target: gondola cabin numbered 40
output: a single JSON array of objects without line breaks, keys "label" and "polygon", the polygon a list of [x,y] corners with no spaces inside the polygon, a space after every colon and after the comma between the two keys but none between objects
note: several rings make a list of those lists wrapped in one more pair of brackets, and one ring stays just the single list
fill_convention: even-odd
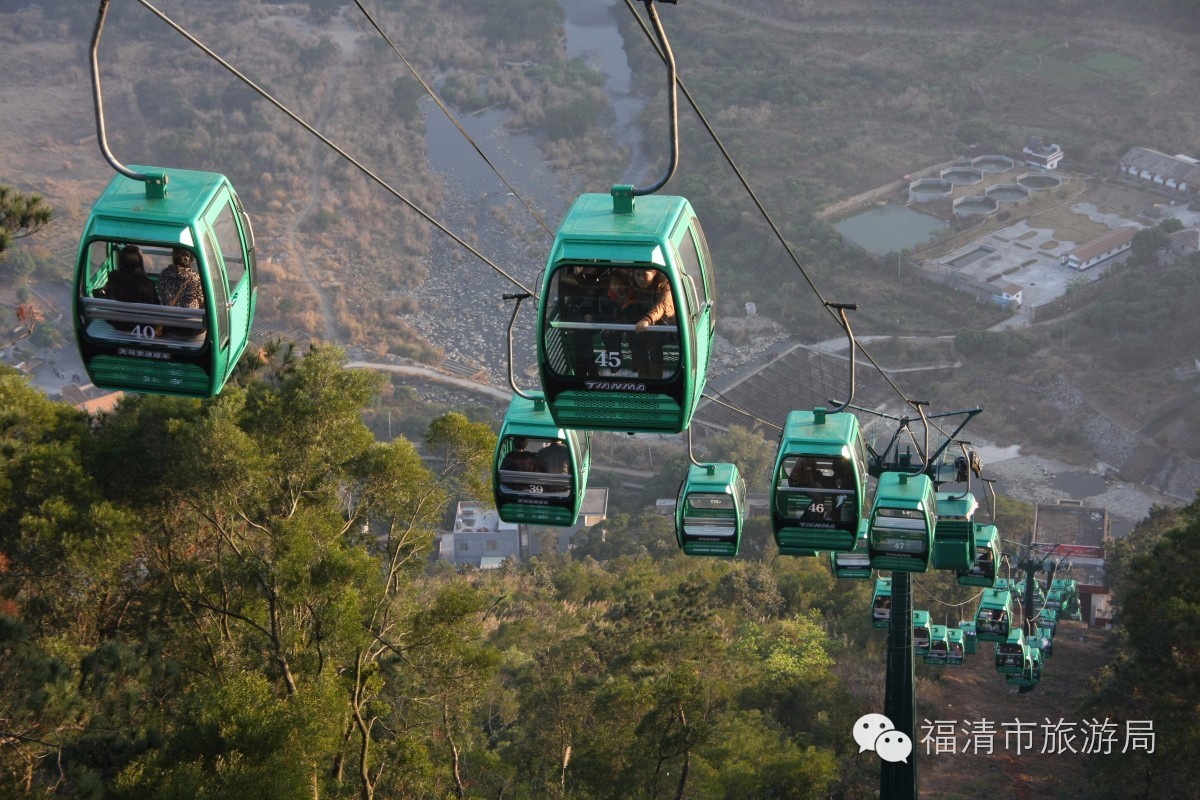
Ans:
[{"label": "gondola cabin numbered 40", "polygon": [[690,203],[682,197],[651,195],[634,198],[615,186],[612,195],[584,194],[575,201],[556,234],[541,287],[538,320],[538,354],[541,382],[553,419],[564,428],[635,432],[679,433],[688,427],[705,385],[714,326],[714,287],[710,251]]},{"label": "gondola cabin numbered 40", "polygon": [[74,326],[79,353],[92,382],[98,387],[157,394],[209,397],[219,393],[246,347],[255,310],[256,288],[254,241],[249,219],[227,178],[216,173],[170,170],[165,188],[117,174],[92,208],[79,247],[74,276]]}]

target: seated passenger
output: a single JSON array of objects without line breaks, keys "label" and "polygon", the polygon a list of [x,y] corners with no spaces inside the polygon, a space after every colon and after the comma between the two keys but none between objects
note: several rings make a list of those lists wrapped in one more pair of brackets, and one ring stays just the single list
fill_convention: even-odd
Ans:
[{"label": "seated passenger", "polygon": [[640,269],[634,271],[634,286],[640,315],[635,324],[635,332],[630,338],[630,350],[635,370],[640,378],[662,378],[664,373],[663,352],[672,335],[661,333],[646,333],[649,327],[660,323],[676,325],[676,310],[669,280],[664,272],[656,269]]},{"label": "seated passenger", "polygon": [[570,451],[561,440],[554,439],[535,454],[538,465],[538,471],[551,474],[570,474]]},{"label": "seated passenger", "polygon": [[[97,292],[96,296],[128,303],[158,304],[154,283],[146,273],[142,253],[137,245],[127,245],[120,250],[117,261],[117,269],[109,274],[106,286]],[[132,331],[137,323],[114,321],[110,323],[115,329],[123,331]]]},{"label": "seated passenger", "polygon": [[[500,466],[500,471],[533,472],[540,472],[537,457],[526,449],[528,442],[527,437],[512,437],[512,443],[513,447],[502,459]],[[525,492],[529,487],[528,482],[517,482],[503,481],[502,486],[513,491]]]},{"label": "seated passenger", "polygon": [[[193,267],[195,259],[191,251],[183,248],[173,248],[172,253],[172,262],[159,276],[158,294],[162,305],[198,309],[204,307],[204,295],[202,282],[200,276]],[[174,336],[189,338],[197,336],[199,332],[192,329],[166,327],[165,332]]]}]

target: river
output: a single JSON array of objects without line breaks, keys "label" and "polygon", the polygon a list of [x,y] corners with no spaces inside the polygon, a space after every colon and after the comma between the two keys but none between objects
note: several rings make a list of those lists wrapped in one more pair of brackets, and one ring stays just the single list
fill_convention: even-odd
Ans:
[{"label": "river", "polygon": [[[481,253],[532,290],[543,266],[551,235],[542,230],[490,167],[430,99],[422,105],[426,122],[426,145],[431,169],[442,178],[446,200],[435,216],[451,230],[476,244]],[[517,288],[443,234],[438,233],[428,260],[429,277],[414,294],[422,309],[411,322],[426,339],[443,348],[450,359],[482,365],[502,384],[507,366],[504,335],[512,305],[499,297]],[[631,148],[633,165],[643,159],[636,124],[643,102],[632,91],[632,75],[615,15],[628,12],[618,0],[559,0],[565,12],[566,57],[580,59],[605,76],[614,136]],[[495,167],[553,231],[571,201],[562,179],[546,166],[537,136],[507,129],[508,110],[496,108],[469,115],[454,114]],[[515,348],[517,372],[527,374],[536,361],[532,314],[535,303],[528,301],[518,322]]]}]

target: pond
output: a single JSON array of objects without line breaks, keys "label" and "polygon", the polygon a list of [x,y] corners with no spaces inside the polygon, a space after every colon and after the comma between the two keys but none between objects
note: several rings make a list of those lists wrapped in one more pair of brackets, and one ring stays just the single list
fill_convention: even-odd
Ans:
[{"label": "pond", "polygon": [[861,212],[834,224],[835,229],[845,238],[872,254],[881,256],[890,253],[898,253],[906,249],[911,250],[928,243],[934,239],[938,233],[950,227],[947,222],[900,205],[888,204]]}]

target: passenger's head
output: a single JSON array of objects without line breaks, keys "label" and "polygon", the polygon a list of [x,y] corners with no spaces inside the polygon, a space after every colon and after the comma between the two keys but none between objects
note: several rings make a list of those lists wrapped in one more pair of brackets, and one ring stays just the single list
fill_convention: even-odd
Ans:
[{"label": "passenger's head", "polygon": [[127,245],[119,251],[118,258],[118,269],[124,272],[144,272],[144,265],[143,256],[138,246],[134,245]]},{"label": "passenger's head", "polygon": [[647,288],[653,283],[658,274],[658,270],[652,269],[639,269],[634,271],[634,278],[636,285],[640,288]]},{"label": "passenger's head", "polygon": [[525,450],[527,446],[528,442],[527,437],[513,437],[512,442],[515,450]]},{"label": "passenger's head", "polygon": [[193,253],[185,248],[175,247],[172,251],[172,264],[181,268],[186,268],[191,266],[195,259]]}]

